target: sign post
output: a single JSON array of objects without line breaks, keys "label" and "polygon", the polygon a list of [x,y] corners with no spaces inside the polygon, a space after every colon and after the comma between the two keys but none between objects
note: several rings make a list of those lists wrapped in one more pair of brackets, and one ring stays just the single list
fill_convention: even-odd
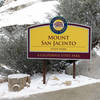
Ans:
[{"label": "sign post", "polygon": [[46,60],[43,60],[43,84],[46,84]]},{"label": "sign post", "polygon": [[73,65],[73,79],[75,79],[76,75],[76,65],[74,60]]},{"label": "sign post", "polygon": [[[56,17],[51,20],[51,23],[38,25],[37,26],[33,26],[28,28],[28,46],[27,57],[30,59],[41,59],[46,60],[44,59],[49,59],[64,60],[62,59],[71,60],[79,60],[86,59],[84,60],[90,59],[90,55],[91,33],[91,28],[87,26],[77,24],[67,23],[67,21],[62,17]],[[46,67],[45,60],[43,66],[43,82],[45,85],[45,79]],[[73,62],[73,78],[75,78],[75,62]]]}]

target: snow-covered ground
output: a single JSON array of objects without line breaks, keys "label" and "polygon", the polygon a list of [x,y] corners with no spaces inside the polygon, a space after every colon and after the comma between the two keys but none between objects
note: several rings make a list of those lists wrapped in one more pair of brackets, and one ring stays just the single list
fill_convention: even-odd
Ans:
[{"label": "snow-covered ground", "polygon": [[56,5],[59,4],[57,1],[51,1],[45,2],[41,2],[41,0],[16,0],[18,1],[14,1],[0,8],[0,27],[2,27],[12,25],[17,25],[15,24],[19,25],[28,24],[33,24],[37,22],[38,23],[47,23],[49,22],[48,15],[49,17],[56,16]]},{"label": "snow-covered ground", "polygon": [[[57,90],[71,88],[78,87],[89,84],[100,82],[100,80],[90,78],[83,76],[77,76],[76,79],[73,79],[72,76],[67,75],[63,73],[64,74],[55,73],[57,74],[47,74],[47,80],[45,85],[44,86],[42,80],[42,75],[39,75],[39,74],[32,77],[32,78],[31,82],[30,87],[26,87],[22,90],[19,92],[10,92],[8,89],[8,83],[4,83],[0,84],[0,98],[10,98],[8,99],[22,97],[27,97],[33,94],[43,93],[46,92],[55,91]],[[68,82],[69,80],[71,83],[72,84],[68,86],[66,83]]]},{"label": "snow-covered ground", "polygon": [[[17,25],[30,24],[34,24],[35,22],[44,23],[49,23],[48,16],[56,16],[56,5],[59,4],[57,1],[55,1],[41,2],[41,0],[16,0],[18,1],[14,1],[0,8],[0,28],[5,26],[14,25],[19,24]],[[76,79],[73,79],[72,76],[67,75],[63,73],[64,74],[55,73],[57,74],[47,74],[47,80],[45,85],[43,85],[42,80],[42,75],[34,75],[32,78],[31,82],[30,87],[26,87],[22,90],[19,92],[10,92],[8,89],[8,82],[0,84],[0,98],[15,98],[29,96],[33,94],[41,93],[45,92],[54,91],[62,89],[64,89],[78,87],[85,85],[94,83],[99,82],[100,82],[100,80],[90,78],[83,76],[77,76]],[[96,47],[95,49],[94,47],[94,51],[100,56],[100,48]],[[70,81],[71,83],[72,84],[68,86],[66,83]],[[2,66],[7,69],[9,69],[5,66]]]}]

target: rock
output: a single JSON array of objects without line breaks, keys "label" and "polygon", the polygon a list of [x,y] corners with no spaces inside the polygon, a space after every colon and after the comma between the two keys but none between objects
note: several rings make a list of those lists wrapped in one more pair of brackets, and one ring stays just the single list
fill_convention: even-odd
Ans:
[{"label": "rock", "polygon": [[4,3],[4,0],[0,0],[0,7],[2,7]]},{"label": "rock", "polygon": [[[93,54],[90,60],[84,60],[79,62],[76,66],[76,75],[82,75],[94,78],[100,79],[100,56],[96,55]],[[69,66],[68,68],[67,66],[65,73],[71,75],[73,74],[73,66]]]},{"label": "rock", "polygon": [[51,79],[54,80],[58,80],[56,81],[60,80],[55,76]]},{"label": "rock", "polygon": [[[73,75],[73,65],[66,67],[65,70],[65,74]],[[80,75],[80,67],[79,69],[76,65],[76,75]]]},{"label": "rock", "polygon": [[72,82],[71,81],[67,81],[62,84],[65,84],[67,86],[71,86]]},{"label": "rock", "polygon": [[8,81],[8,78],[4,76],[0,76],[0,83],[3,83]]},{"label": "rock", "polygon": [[0,75],[4,76],[8,76],[8,75],[16,73],[16,71],[12,69],[3,67],[6,66],[1,64],[0,65]]},{"label": "rock", "polygon": [[11,74],[13,75],[9,75],[8,78],[8,85],[9,91],[18,91],[22,90],[25,86],[29,87],[30,85],[31,80],[30,79],[30,75],[24,74]]}]

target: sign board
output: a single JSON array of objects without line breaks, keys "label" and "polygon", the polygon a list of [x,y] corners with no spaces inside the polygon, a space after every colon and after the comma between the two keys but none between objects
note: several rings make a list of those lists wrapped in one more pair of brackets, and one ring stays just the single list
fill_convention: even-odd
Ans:
[{"label": "sign board", "polygon": [[71,24],[66,22],[66,20],[61,17],[55,17],[51,22],[50,24],[44,24],[35,26],[28,28],[28,58],[39,59],[68,59],[72,60],[83,59],[90,59],[90,48],[91,32],[90,27],[76,24]]}]

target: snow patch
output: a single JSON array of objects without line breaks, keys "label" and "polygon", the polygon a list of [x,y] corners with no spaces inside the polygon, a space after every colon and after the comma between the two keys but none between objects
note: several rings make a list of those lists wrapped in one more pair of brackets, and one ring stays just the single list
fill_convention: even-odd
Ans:
[{"label": "snow patch", "polygon": [[100,56],[100,48],[99,43],[98,46],[97,44],[95,48],[93,48],[93,49],[98,56]]},{"label": "snow patch", "polygon": [[[0,98],[5,98],[12,99],[21,97],[25,97],[24,98],[34,94],[42,93],[47,92],[54,91],[62,89],[72,88],[79,87],[85,85],[91,84],[93,83],[100,82],[100,80],[89,78],[84,76],[80,76],[82,75],[76,77],[76,79],[73,79],[72,76],[67,75],[63,73],[64,74],[55,73],[57,74],[49,74],[51,73],[47,74],[46,80],[46,84],[43,84],[43,83],[42,79],[43,81],[42,75],[37,74],[32,77],[31,80],[30,87],[26,87],[22,90],[18,92],[10,92],[8,89],[8,83],[4,83],[0,84]],[[71,83],[71,84],[72,85],[68,86],[65,84],[64,83],[68,81],[72,82]],[[21,74],[19,76],[18,74],[18,78],[20,76],[21,78]],[[15,76],[16,78],[16,75]]]},{"label": "snow patch", "polygon": [[30,75],[24,74],[12,74],[8,76],[9,79],[16,78],[21,78],[29,76]]},{"label": "snow patch", "polygon": [[[1,7],[0,10],[1,13],[6,11],[7,9],[16,7],[17,6],[18,6],[29,3],[30,2],[34,3],[37,2],[37,0],[18,0],[16,1],[12,1],[12,2]],[[38,0],[39,3],[40,0]]]},{"label": "snow patch", "polygon": [[8,8],[10,9],[11,7],[11,9],[17,6],[19,6],[20,8],[21,4],[29,3],[33,1],[34,3],[34,0],[26,0],[26,2],[19,0],[15,2],[13,2],[11,3],[2,7],[1,6],[0,13],[0,27],[8,26],[10,25],[14,25],[19,24],[17,25],[30,24],[34,24],[35,22],[44,23],[49,23],[48,15],[49,16],[56,16],[56,5],[59,4],[57,1],[39,2],[38,2],[31,4],[31,5],[19,10],[15,11],[8,10]]},{"label": "snow patch", "polygon": [[9,70],[14,70],[5,65],[1,64],[0,63],[0,67],[4,67],[2,68]]}]

